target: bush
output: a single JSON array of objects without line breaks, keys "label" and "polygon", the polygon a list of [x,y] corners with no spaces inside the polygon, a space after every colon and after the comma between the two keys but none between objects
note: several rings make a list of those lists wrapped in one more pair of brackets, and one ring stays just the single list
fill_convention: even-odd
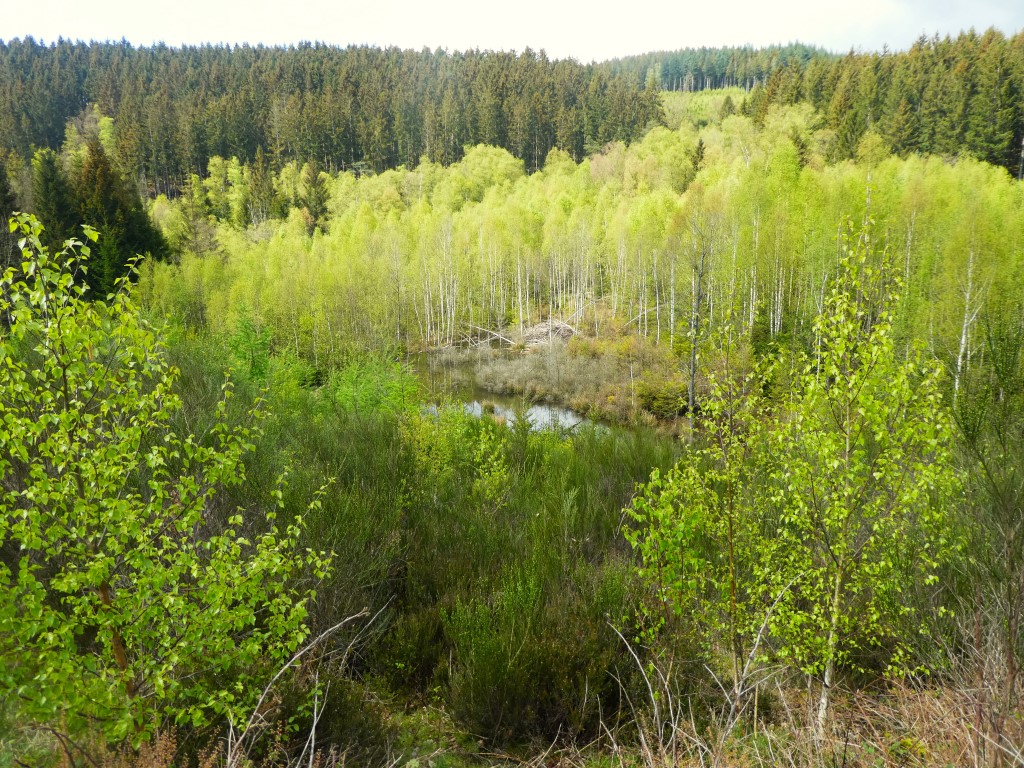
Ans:
[{"label": "bush", "polygon": [[170,428],[182,405],[175,391],[177,376],[155,331],[137,312],[125,277],[108,303],[86,300],[76,277],[88,267],[89,246],[74,242],[53,258],[40,243],[42,228],[32,217],[20,215],[16,223],[24,237],[23,266],[0,276],[0,311],[8,321],[0,326],[0,444],[0,634],[0,694],[19,701],[19,717],[70,737],[86,730],[111,743],[144,741],[164,720],[199,725],[221,715],[247,716],[260,690],[260,670],[279,666],[307,636],[306,619],[314,582],[327,573],[327,556],[298,546],[303,519],[281,527],[275,520],[283,492],[275,486],[261,505],[249,511],[219,509],[215,503],[221,490],[244,479],[243,461],[259,429],[231,429],[227,423],[227,401],[233,390],[225,385],[210,432],[201,440]]}]

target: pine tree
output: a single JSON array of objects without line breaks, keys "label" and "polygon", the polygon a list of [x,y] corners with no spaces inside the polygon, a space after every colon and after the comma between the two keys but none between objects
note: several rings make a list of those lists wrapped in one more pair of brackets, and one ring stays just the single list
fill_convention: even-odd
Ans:
[{"label": "pine tree", "polygon": [[969,101],[966,131],[966,141],[971,151],[979,158],[994,164],[1005,164],[1011,160],[1009,151],[1013,136],[1013,95],[1010,79],[1006,77],[1002,51],[1002,38],[990,32],[985,35],[983,48],[973,72],[974,87]]},{"label": "pine tree", "polygon": [[917,149],[919,140],[918,123],[917,116],[907,100],[902,99],[894,115],[888,123],[887,137],[891,144],[893,152],[902,155]]},{"label": "pine tree", "polygon": [[272,173],[261,145],[257,148],[255,160],[251,169],[250,176],[248,204],[249,223],[257,225],[271,217],[273,210],[274,194]]}]

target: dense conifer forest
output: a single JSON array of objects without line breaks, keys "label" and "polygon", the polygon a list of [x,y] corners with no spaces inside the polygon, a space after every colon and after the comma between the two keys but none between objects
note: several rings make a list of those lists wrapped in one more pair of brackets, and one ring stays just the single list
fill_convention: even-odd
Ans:
[{"label": "dense conifer forest", "polygon": [[[173,48],[17,40],[0,43],[0,213],[11,222],[0,243],[0,766],[282,766],[1010,766],[1024,762],[1024,508],[1024,39],[992,31],[916,41],[906,52],[832,54],[808,45],[664,52],[587,65],[534,53],[414,51],[318,45]],[[572,408],[574,421],[539,427],[527,415],[538,403]]]},{"label": "dense conifer forest", "polygon": [[841,56],[800,44],[764,49],[707,49],[654,53],[611,62],[611,70],[655,80],[663,90],[688,91],[741,86],[748,94],[742,111],[760,123],[772,105],[807,103],[814,107],[824,126],[836,133],[835,158],[851,158],[865,132],[873,131],[884,137],[891,152],[902,156],[912,153],[955,155],[965,152],[1020,176],[1024,151],[1024,36],[1008,37],[992,29],[982,33],[963,33],[955,38],[922,37],[906,51],[874,53],[851,52]]},{"label": "dense conifer forest", "polygon": [[62,41],[48,45],[25,39],[0,44],[0,144],[26,155],[37,147],[57,148],[63,142],[66,122],[93,104],[115,121],[115,156],[130,179],[140,178],[141,190],[156,193],[177,190],[188,173],[203,173],[210,156],[235,157],[252,163],[260,147],[271,163],[314,160],[330,170],[381,171],[401,164],[414,165],[423,157],[445,164],[461,158],[464,146],[482,143],[506,148],[535,170],[553,146],[580,158],[591,149],[615,140],[632,141],[659,118],[657,91],[643,88],[636,77],[611,75],[605,69],[568,60],[551,61],[542,53],[410,51],[364,47],[340,48],[307,44],[289,48],[239,47],[135,48],[126,43],[85,44]]},{"label": "dense conifer forest", "polygon": [[813,59],[835,60],[837,55],[816,47],[795,43],[785,46],[687,49],[654,52],[612,60],[604,64],[613,72],[630,74],[644,81],[654,77],[661,90],[686,92],[737,87],[748,91],[765,82],[776,69],[789,66],[802,67]]}]

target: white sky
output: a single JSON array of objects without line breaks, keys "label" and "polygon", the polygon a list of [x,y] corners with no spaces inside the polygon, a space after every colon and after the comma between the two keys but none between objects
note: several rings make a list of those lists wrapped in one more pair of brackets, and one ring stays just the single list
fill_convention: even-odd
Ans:
[{"label": "white sky", "polygon": [[922,34],[954,34],[973,27],[980,33],[992,25],[1009,35],[1024,29],[1024,0],[625,0],[525,0],[488,4],[475,0],[250,0],[244,2],[221,0],[34,0],[0,0],[0,40],[29,36],[52,43],[59,37],[87,40],[118,40],[123,37],[137,46],[162,41],[170,45],[210,43],[290,44],[306,40],[342,45],[365,44],[414,48],[545,50],[551,58],[572,57],[584,62],[638,53],[687,47],[804,42],[843,52],[850,50],[906,49]]}]

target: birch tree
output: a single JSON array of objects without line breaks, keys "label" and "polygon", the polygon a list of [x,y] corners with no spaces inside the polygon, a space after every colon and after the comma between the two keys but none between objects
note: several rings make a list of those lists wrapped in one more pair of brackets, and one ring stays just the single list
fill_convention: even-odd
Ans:
[{"label": "birch tree", "polygon": [[825,737],[833,688],[840,668],[856,662],[858,652],[870,648],[885,653],[889,671],[898,674],[911,668],[905,627],[914,622],[911,597],[915,584],[934,584],[938,566],[947,552],[949,497],[955,488],[950,423],[942,404],[940,368],[915,349],[903,356],[894,347],[892,307],[899,291],[885,254],[874,254],[869,225],[861,232],[846,239],[838,274],[815,326],[821,342],[820,358],[804,365],[788,415],[775,436],[774,452],[785,459],[772,477],[779,559],[772,573],[794,584],[772,622],[779,654],[807,674],[818,685],[815,729],[819,742]]},{"label": "birch tree", "polygon": [[18,215],[24,266],[5,270],[0,285],[0,511],[0,699],[16,702],[20,719],[59,735],[69,754],[78,732],[111,743],[144,741],[163,720],[198,726],[219,715],[237,719],[250,710],[262,685],[253,685],[263,663],[280,666],[307,636],[305,620],[313,592],[295,581],[300,574],[327,575],[328,557],[298,547],[301,519],[285,526],[275,520],[280,489],[256,515],[217,505],[218,490],[243,479],[243,459],[257,433],[226,427],[226,397],[218,411],[219,419],[203,440],[175,433],[170,424],[182,405],[174,390],[177,373],[167,362],[155,332],[135,309],[125,277],[109,302],[86,301],[71,275],[88,266],[88,246],[70,240],[66,250],[52,257],[40,243],[42,228],[30,216]]}]

